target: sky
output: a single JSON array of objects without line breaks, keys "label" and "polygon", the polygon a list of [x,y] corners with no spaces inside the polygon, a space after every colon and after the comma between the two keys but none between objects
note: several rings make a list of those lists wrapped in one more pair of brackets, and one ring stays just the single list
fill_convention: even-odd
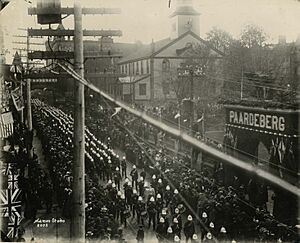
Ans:
[{"label": "sky", "polygon": [[[193,0],[195,9],[201,13],[200,20],[200,37],[205,38],[207,32],[215,26],[228,32],[236,38],[238,38],[242,28],[247,24],[254,24],[260,26],[268,34],[270,43],[277,43],[279,35],[285,35],[288,42],[294,41],[300,32],[299,24],[300,16],[300,2],[296,0]],[[153,38],[156,41],[168,37],[170,33],[170,16],[175,8],[176,0],[171,0],[171,8],[168,7],[169,0],[82,0],[82,7],[114,7],[121,8],[123,14],[117,15],[97,15],[83,16],[83,27],[87,29],[120,29],[123,33],[123,37],[115,37],[115,42],[133,42],[140,41],[144,43],[150,43]],[[35,5],[36,0],[32,0],[32,5],[24,0],[12,0],[10,4],[1,11],[0,16],[0,22],[4,31],[4,40],[5,48],[12,52],[8,56],[15,52],[11,49],[16,46],[12,41],[25,41],[26,39],[16,38],[12,35],[25,35],[27,32],[17,29],[30,27],[35,28],[42,27],[36,23],[36,17],[27,15],[27,7]],[[73,28],[73,17],[71,16],[62,21],[66,28]],[[62,0],[62,6],[73,6],[73,0]]]}]

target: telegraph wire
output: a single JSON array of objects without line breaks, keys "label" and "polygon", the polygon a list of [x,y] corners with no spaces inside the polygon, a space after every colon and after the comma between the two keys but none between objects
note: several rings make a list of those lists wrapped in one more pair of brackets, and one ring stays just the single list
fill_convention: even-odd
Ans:
[{"label": "telegraph wire", "polygon": [[141,118],[156,127],[194,146],[220,160],[238,167],[247,171],[251,172],[284,189],[290,192],[300,198],[300,190],[297,186],[293,185],[286,181],[270,173],[245,162],[232,156],[225,154],[214,148],[212,148],[204,143],[177,129],[173,128],[162,122],[156,120],[148,115],[143,111],[139,111],[130,107],[122,102],[115,99],[109,95],[102,91],[94,85],[78,75],[74,70],[59,63],[62,68],[70,74],[78,81],[85,85],[88,88],[94,91],[115,104],[126,110],[130,113],[136,116]]}]

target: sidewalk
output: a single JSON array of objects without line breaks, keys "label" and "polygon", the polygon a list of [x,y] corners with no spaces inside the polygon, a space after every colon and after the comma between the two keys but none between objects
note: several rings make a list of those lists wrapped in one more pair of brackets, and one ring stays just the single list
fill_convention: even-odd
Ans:
[{"label": "sidewalk", "polygon": [[[39,242],[43,241],[52,242],[64,242],[69,240],[70,228],[70,220],[66,219],[61,216],[61,209],[54,204],[52,208],[52,212],[49,214],[46,213],[46,209],[42,209],[38,210],[35,223],[30,220],[23,221],[21,224],[25,229],[25,233],[24,237],[27,242],[34,238],[34,242]],[[34,150],[38,157],[39,162],[42,169],[47,173],[49,173],[48,165],[43,154],[42,145],[38,137],[35,134],[33,137],[33,144]]]}]

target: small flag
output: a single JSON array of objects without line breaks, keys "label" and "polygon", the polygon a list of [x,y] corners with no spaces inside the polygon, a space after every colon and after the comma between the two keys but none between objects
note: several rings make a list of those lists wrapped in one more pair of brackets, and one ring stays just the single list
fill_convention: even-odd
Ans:
[{"label": "small flag", "polygon": [[180,117],[181,115],[178,113],[177,113],[174,118],[176,119]]},{"label": "small flag", "polygon": [[203,116],[201,117],[197,120],[197,124],[198,123],[203,121]]},{"label": "small flag", "polygon": [[121,107],[117,107],[116,106],[115,111],[112,115],[111,118],[121,111],[122,108]]},{"label": "small flag", "polygon": [[22,93],[20,87],[16,88],[15,90],[11,91],[11,96],[14,104],[17,110],[17,111],[21,111],[24,107],[24,103]]}]

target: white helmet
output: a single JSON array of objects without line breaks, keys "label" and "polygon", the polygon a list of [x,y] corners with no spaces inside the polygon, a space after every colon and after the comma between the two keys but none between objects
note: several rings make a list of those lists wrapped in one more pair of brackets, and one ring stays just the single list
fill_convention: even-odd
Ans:
[{"label": "white helmet", "polygon": [[125,195],[123,193],[121,196],[121,199],[125,199]]},{"label": "white helmet", "polygon": [[176,217],[173,219],[173,223],[178,223],[178,219]]},{"label": "white helmet", "polygon": [[139,196],[138,199],[138,201],[142,201],[143,200],[141,196]]},{"label": "white helmet", "polygon": [[121,191],[118,191],[117,194],[119,196],[123,195],[122,194]]},{"label": "white helmet", "polygon": [[167,213],[165,209],[162,209],[162,215],[166,215]]},{"label": "white helmet", "polygon": [[179,209],[177,208],[175,208],[175,213],[178,214],[179,213]]},{"label": "white helmet", "polygon": [[119,171],[119,167],[116,167],[116,171]]},{"label": "white helmet", "polygon": [[161,197],[161,195],[159,194],[157,194],[157,199],[160,199]]},{"label": "white helmet", "polygon": [[150,202],[154,202],[155,201],[153,195],[150,199]]},{"label": "white helmet", "polygon": [[197,240],[198,238],[197,234],[193,234],[192,238],[193,240]]},{"label": "white helmet", "polygon": [[116,184],[114,183],[112,183],[112,187],[115,188],[116,186]]},{"label": "white helmet", "polygon": [[208,240],[209,239],[212,239],[212,235],[209,231],[206,236]]},{"label": "white helmet", "polygon": [[132,186],[131,182],[128,182],[127,184],[128,186]]},{"label": "white helmet", "polygon": [[156,175],[154,174],[152,177],[152,179],[156,179]]},{"label": "white helmet", "polygon": [[168,227],[167,232],[169,233],[173,233],[173,231],[171,227]]},{"label": "white helmet", "polygon": [[164,223],[165,221],[163,217],[161,217],[159,221],[160,223]]},{"label": "white helmet", "polygon": [[178,190],[176,188],[174,191],[174,194],[178,194]]},{"label": "white helmet", "polygon": [[212,221],[209,225],[210,228],[214,228],[214,223]]},{"label": "white helmet", "polygon": [[176,242],[180,242],[180,240],[179,236],[175,235],[174,238],[175,243]]},{"label": "white helmet", "polygon": [[110,180],[109,179],[108,184],[112,184],[112,180]]},{"label": "white helmet", "polygon": [[158,179],[158,183],[162,183],[162,179],[160,179],[162,178]]},{"label": "white helmet", "polygon": [[203,212],[202,215],[203,218],[207,218],[207,216],[206,212]]},{"label": "white helmet", "polygon": [[143,181],[145,179],[142,177],[140,177],[140,181]]},{"label": "white helmet", "polygon": [[133,189],[133,194],[137,194],[137,190],[135,189]]},{"label": "white helmet", "polygon": [[192,221],[192,216],[190,215],[188,215],[188,219],[187,217],[188,221]]},{"label": "white helmet", "polygon": [[227,233],[226,229],[224,229],[226,228],[222,226],[220,230],[221,233]]},{"label": "white helmet", "polygon": [[166,187],[166,190],[170,190],[170,186],[168,184]]},{"label": "white helmet", "polygon": [[132,165],[134,166],[131,168],[136,169],[136,165]]}]

